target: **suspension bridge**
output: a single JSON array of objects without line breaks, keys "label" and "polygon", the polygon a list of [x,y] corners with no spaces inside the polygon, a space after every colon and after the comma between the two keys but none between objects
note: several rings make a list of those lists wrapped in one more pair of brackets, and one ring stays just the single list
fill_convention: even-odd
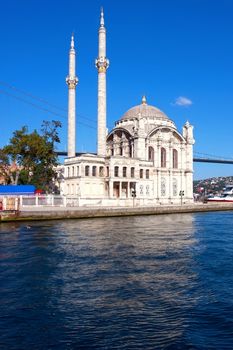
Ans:
[{"label": "suspension bridge", "polygon": [[[193,162],[202,163],[209,163],[228,164],[233,164],[233,157],[232,159],[228,159],[220,156],[208,155],[197,152],[194,152]],[[67,156],[67,152],[65,151],[58,151],[56,152],[58,156]],[[85,153],[76,152],[76,156],[80,156],[81,155]],[[96,155],[95,153],[91,153],[90,151],[91,154]]]}]

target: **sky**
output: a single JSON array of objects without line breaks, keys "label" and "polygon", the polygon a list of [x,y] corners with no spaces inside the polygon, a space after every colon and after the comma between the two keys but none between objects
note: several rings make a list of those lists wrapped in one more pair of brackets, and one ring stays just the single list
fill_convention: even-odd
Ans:
[{"label": "sky", "polygon": [[[195,144],[194,149],[196,157],[200,154],[218,157],[233,158],[232,118],[233,111],[233,0],[21,0],[1,1],[0,24],[0,147],[6,145],[15,130],[27,125],[30,131],[35,129],[39,130],[43,120],[60,120],[63,124],[60,132],[61,144],[57,146],[59,150],[67,150],[67,103],[68,93],[65,79],[68,73],[68,57],[71,33],[75,35],[77,74],[79,81],[76,92],[77,134],[76,151],[81,152],[96,152],[97,100],[97,72],[94,62],[98,54],[98,35],[100,8],[104,6],[105,22],[107,33],[107,57],[110,61],[110,66],[107,72],[107,126],[110,131],[115,122],[130,108],[141,103],[142,95],[146,94],[148,103],[159,108],[175,122],[179,132],[187,119],[194,127]],[[227,165],[194,163],[194,180],[217,176],[233,176],[233,165]]]}]

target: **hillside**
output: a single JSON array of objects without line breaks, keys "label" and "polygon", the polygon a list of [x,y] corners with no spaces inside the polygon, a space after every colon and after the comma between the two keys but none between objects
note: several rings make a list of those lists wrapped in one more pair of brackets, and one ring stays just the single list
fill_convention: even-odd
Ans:
[{"label": "hillside", "polygon": [[196,180],[193,182],[194,190],[193,188],[194,193],[199,193],[207,195],[210,194],[220,194],[223,190],[226,184],[233,183],[233,176],[230,176],[226,177],[215,177],[202,180]]}]

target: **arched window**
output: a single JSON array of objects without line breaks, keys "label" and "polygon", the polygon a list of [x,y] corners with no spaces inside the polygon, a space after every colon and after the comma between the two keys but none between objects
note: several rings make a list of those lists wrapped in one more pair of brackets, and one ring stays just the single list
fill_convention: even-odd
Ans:
[{"label": "arched window", "polygon": [[93,166],[92,169],[92,176],[96,176],[96,171],[97,167],[95,166]]},{"label": "arched window", "polygon": [[135,168],[133,167],[131,167],[131,177],[133,178],[135,175]]},{"label": "arched window", "polygon": [[119,168],[120,167],[116,166],[114,168],[114,176],[117,177],[119,176]]},{"label": "arched window", "polygon": [[148,154],[148,160],[150,161],[154,161],[154,148],[150,146],[149,145]]},{"label": "arched window", "polygon": [[85,176],[89,176],[89,166],[87,166],[89,165],[85,166]]},{"label": "arched window", "polygon": [[129,157],[132,158],[133,158],[133,147],[130,143],[129,148]]},{"label": "arched window", "polygon": [[162,168],[166,167],[166,152],[165,148],[162,147],[161,150],[161,167],[164,167]]},{"label": "arched window", "polygon": [[104,168],[105,167],[101,166],[99,168],[99,176],[102,177],[104,176]]},{"label": "arched window", "polygon": [[123,167],[123,177],[127,177],[127,167]]},{"label": "arched window", "polygon": [[175,149],[173,149],[173,168],[177,169],[178,167],[178,151]]},{"label": "arched window", "polygon": [[119,153],[122,157],[123,153],[123,145],[121,142],[119,149]]}]

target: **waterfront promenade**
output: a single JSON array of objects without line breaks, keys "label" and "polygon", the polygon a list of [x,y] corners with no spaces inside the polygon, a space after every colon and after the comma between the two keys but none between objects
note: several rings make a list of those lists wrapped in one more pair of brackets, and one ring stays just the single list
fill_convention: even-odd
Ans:
[{"label": "waterfront promenade", "polygon": [[132,207],[128,208],[122,207],[59,207],[50,206],[30,207],[30,206],[22,208],[19,212],[2,212],[0,215],[0,222],[13,221],[45,220],[72,219],[92,218],[103,217],[118,217],[127,216],[150,215],[185,213],[205,212],[216,211],[222,211],[233,210],[233,203],[198,203],[191,204],[184,204],[179,206],[175,205],[163,205],[150,207],[148,206]]}]

